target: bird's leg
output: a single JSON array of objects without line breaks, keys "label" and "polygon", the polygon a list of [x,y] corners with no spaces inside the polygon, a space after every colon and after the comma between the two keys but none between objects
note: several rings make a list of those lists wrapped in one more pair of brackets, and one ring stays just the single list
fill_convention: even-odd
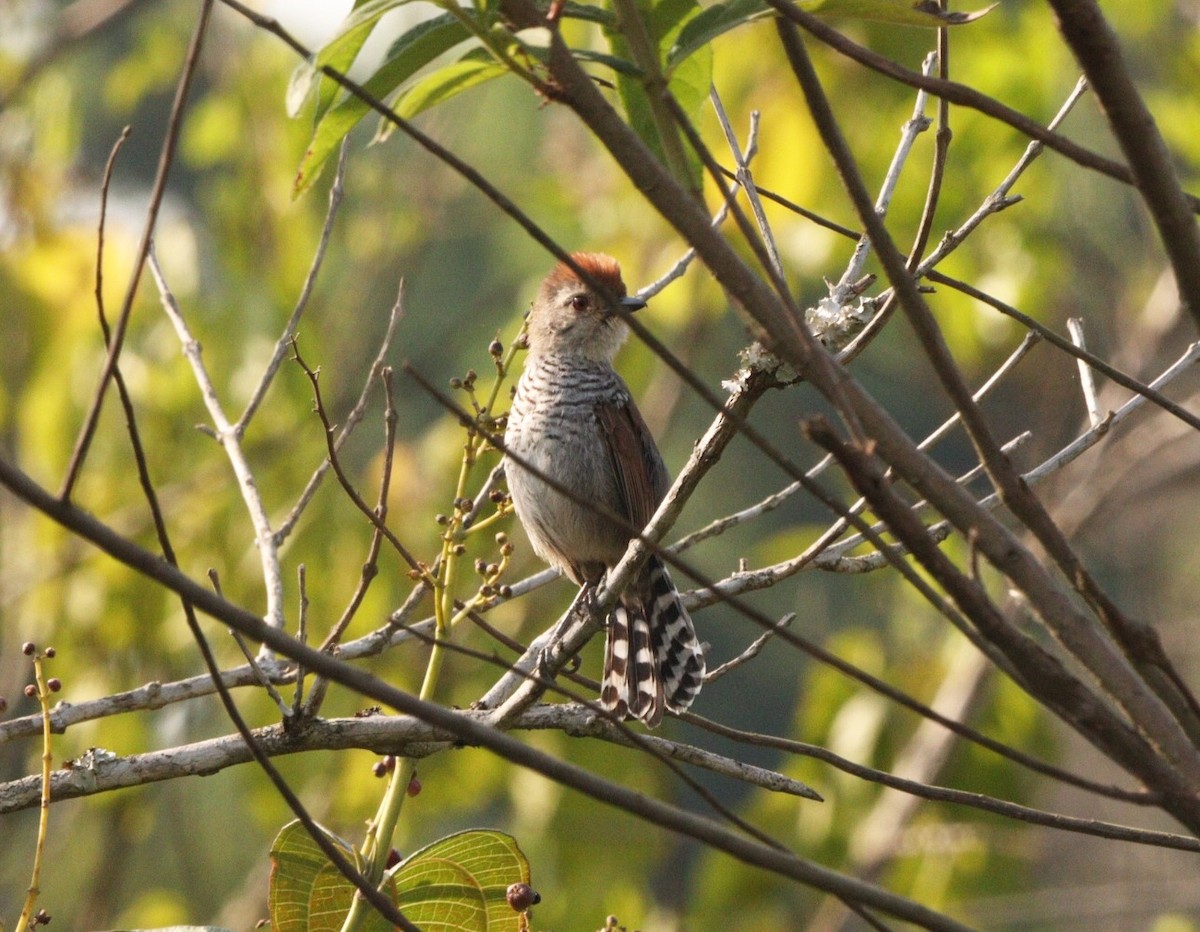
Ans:
[{"label": "bird's leg", "polygon": [[598,581],[588,581],[584,583],[571,608],[578,612],[584,620],[598,620],[602,625],[607,623],[607,618],[599,618],[598,599],[599,585]]}]

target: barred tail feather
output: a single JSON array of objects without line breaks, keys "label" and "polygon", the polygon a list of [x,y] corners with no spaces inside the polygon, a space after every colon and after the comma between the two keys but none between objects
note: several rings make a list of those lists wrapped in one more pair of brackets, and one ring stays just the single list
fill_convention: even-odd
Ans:
[{"label": "barred tail feather", "polygon": [[692,621],[685,608],[664,564],[656,557],[652,557],[647,566],[651,596],[650,624],[658,670],[667,708],[676,713],[682,713],[690,707],[701,689],[706,668],[703,648],[697,637]]},{"label": "barred tail feather", "polygon": [[652,624],[641,601],[632,594],[628,594],[610,615],[606,646],[604,677],[601,693],[602,705],[619,718],[634,717],[653,727],[658,726],[664,711],[664,693],[656,659]]},{"label": "barred tail feather", "polygon": [[603,706],[619,718],[634,717],[653,728],[660,723],[665,710],[680,713],[688,709],[700,691],[705,671],[704,653],[692,623],[664,566],[658,558],[651,558],[635,591],[628,592],[609,618],[601,701]]}]

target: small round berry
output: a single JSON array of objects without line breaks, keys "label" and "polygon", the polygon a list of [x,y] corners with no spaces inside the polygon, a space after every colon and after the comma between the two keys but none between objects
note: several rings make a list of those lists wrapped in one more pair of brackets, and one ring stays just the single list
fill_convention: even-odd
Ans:
[{"label": "small round berry", "polygon": [[381,778],[385,776],[387,772],[386,764],[382,760],[374,762],[372,766],[372,774],[377,778]]},{"label": "small round berry", "polygon": [[47,680],[47,687],[52,692],[59,692],[62,687],[61,679],[54,677]]},{"label": "small round berry", "polygon": [[507,901],[512,909],[518,912],[524,912],[541,901],[541,896],[528,884],[520,882],[511,885],[507,888],[506,895]]},{"label": "small round berry", "polygon": [[410,779],[406,792],[410,798],[419,795],[422,789],[422,785],[415,772]]},{"label": "small round berry", "polygon": [[506,599],[511,598],[514,593],[510,585],[501,585],[497,590],[499,596]]},{"label": "small round berry", "polygon": [[500,532],[496,534],[495,539],[497,545],[502,546],[508,543],[508,536],[505,532]]},{"label": "small round berry", "polygon": [[24,695],[29,698],[36,698],[37,694],[37,687],[33,684],[27,684],[24,689]]},{"label": "small round berry", "polygon": [[22,646],[22,651],[25,656],[32,656],[36,651],[36,645],[30,641],[26,641]]},{"label": "small round berry", "polygon": [[489,345],[488,352],[494,357],[498,357],[502,355],[503,351],[503,345],[498,339],[494,339]]},{"label": "small round berry", "polygon": [[401,859],[401,856],[397,849],[393,848],[389,851],[386,861],[386,869],[390,869],[400,863]]},{"label": "small round berry", "polygon": [[56,650],[53,646],[49,646],[44,650],[44,655],[46,658],[53,659],[56,655]]}]

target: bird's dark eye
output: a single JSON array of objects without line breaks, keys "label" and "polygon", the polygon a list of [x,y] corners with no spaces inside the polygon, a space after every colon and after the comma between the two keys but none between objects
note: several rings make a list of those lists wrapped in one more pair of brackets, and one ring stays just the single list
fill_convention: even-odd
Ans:
[{"label": "bird's dark eye", "polygon": [[572,309],[578,312],[584,311],[588,308],[589,304],[588,298],[586,294],[581,293],[572,296],[569,303]]}]

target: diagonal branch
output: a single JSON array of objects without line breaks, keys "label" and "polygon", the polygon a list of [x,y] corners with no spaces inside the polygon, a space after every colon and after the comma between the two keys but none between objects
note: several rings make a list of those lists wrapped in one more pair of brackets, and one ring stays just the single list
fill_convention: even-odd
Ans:
[{"label": "diagonal branch", "polygon": [[1170,153],[1154,119],[1136,87],[1115,34],[1095,0],[1047,0],[1057,15],[1060,31],[1080,63],[1099,100],[1108,121],[1132,171],[1133,181],[1151,213],[1173,269],[1180,296],[1196,325],[1200,327],[1200,227],[1193,213],[1193,204],[1183,190]]}]

